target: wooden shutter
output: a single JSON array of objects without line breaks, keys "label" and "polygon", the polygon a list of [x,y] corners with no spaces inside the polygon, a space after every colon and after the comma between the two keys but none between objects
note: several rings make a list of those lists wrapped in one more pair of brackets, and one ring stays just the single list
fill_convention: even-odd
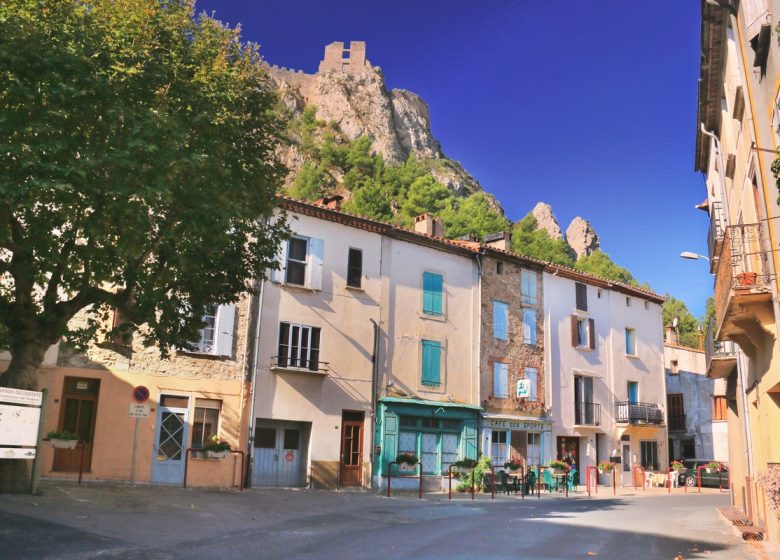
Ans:
[{"label": "wooden shutter", "polygon": [[535,272],[525,269],[521,269],[521,294],[523,303],[533,304],[537,304],[537,285]]},{"label": "wooden shutter", "polygon": [[307,284],[308,287],[314,290],[322,290],[324,247],[324,241],[321,239],[311,238],[309,242],[309,256],[307,269],[307,273],[309,277]]},{"label": "wooden shutter", "polygon": [[508,364],[500,362],[494,362],[494,388],[493,390],[494,398],[508,398]]},{"label": "wooden shutter", "polygon": [[524,343],[533,345],[537,345],[537,328],[536,313],[534,309],[523,309]]},{"label": "wooden shutter", "polygon": [[428,272],[423,272],[423,312],[428,314],[439,315],[443,314],[442,296],[443,286],[443,277],[439,274]]},{"label": "wooden shutter", "polygon": [[379,466],[380,472],[383,472],[389,462],[395,461],[398,451],[398,435],[399,421],[398,417],[394,412],[390,412],[385,409],[383,421],[383,431],[384,433],[382,449],[382,454],[383,460]]},{"label": "wooden shutter", "polygon": [[508,308],[507,304],[499,301],[493,301],[493,324],[494,338],[501,340],[508,340]]},{"label": "wooden shutter", "polygon": [[441,351],[441,344],[435,341],[422,340],[422,385],[436,386],[440,385]]},{"label": "wooden shutter", "polygon": [[592,351],[596,349],[596,342],[595,323],[594,319],[590,318],[592,319],[588,319],[588,323],[589,347]]},{"label": "wooden shutter", "polygon": [[524,376],[530,383],[530,395],[528,398],[529,401],[536,401],[538,397],[538,368],[533,368],[528,367],[524,369]]},{"label": "wooden shutter", "polygon": [[578,319],[576,315],[571,315],[571,339],[573,348],[578,346]]},{"label": "wooden shutter", "polygon": [[215,323],[216,328],[214,350],[214,354],[222,356],[232,356],[233,352],[233,340],[235,316],[235,304],[228,304],[218,306]]},{"label": "wooden shutter", "polygon": [[471,459],[477,459],[477,424],[476,419],[466,419],[464,422],[463,434],[465,457]]},{"label": "wooden shutter", "polygon": [[587,311],[587,287],[584,283],[575,282],[575,289],[576,309],[583,311]]}]

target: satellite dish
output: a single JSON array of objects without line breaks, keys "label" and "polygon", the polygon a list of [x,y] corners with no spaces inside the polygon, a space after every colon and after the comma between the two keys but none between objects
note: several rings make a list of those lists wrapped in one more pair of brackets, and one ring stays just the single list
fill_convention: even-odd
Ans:
[{"label": "satellite dish", "polygon": [[678,317],[676,317],[673,319],[672,326],[675,328],[677,328],[679,323],[679,321]]}]

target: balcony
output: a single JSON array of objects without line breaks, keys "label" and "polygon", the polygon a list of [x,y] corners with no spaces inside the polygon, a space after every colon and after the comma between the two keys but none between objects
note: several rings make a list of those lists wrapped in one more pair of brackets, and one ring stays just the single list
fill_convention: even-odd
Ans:
[{"label": "balcony", "polygon": [[682,414],[670,415],[668,421],[668,427],[669,431],[679,431],[683,432],[686,431],[686,416],[683,412]]},{"label": "balcony", "polygon": [[650,424],[661,425],[664,421],[664,417],[663,412],[657,403],[647,403],[623,401],[619,401],[615,403],[616,411],[615,422],[625,424]]},{"label": "balcony", "polygon": [[[725,227],[723,241],[713,259],[716,275],[714,294],[716,322],[715,340],[735,338],[731,335],[746,335],[751,338],[751,333],[745,333],[745,318],[753,317],[753,321],[757,323],[755,312],[748,309],[750,305],[767,303],[771,305],[771,277],[767,271],[767,252],[763,250],[763,228],[757,223]],[[757,345],[756,341],[749,344]]]},{"label": "balcony", "polygon": [[317,376],[325,376],[329,374],[329,362],[318,361],[301,357],[272,356],[270,370],[275,373],[292,373],[305,374]]},{"label": "balcony", "polygon": [[725,235],[725,221],[723,216],[722,203],[717,201],[713,201],[709,203],[710,223],[708,238],[708,254],[710,258],[710,272],[714,273],[716,268]]},{"label": "balcony", "polygon": [[709,325],[707,331],[705,339],[705,362],[707,365],[707,377],[715,379],[727,378],[735,368],[737,356],[736,352],[737,348],[735,343],[731,341],[718,341],[714,340],[714,330],[712,325]]},{"label": "balcony", "polygon": [[601,421],[601,409],[599,404],[588,402],[575,402],[575,417],[574,424],[580,426],[599,426]]}]

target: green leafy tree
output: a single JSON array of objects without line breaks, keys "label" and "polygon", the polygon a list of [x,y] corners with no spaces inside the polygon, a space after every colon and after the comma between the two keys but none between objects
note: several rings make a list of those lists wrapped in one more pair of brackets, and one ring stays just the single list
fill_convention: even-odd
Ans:
[{"label": "green leafy tree", "polygon": [[575,265],[569,254],[570,248],[564,239],[552,239],[546,230],[537,228],[537,219],[530,213],[516,224],[513,229],[512,250],[517,253],[562,265],[571,266]]},{"label": "green leafy tree", "polygon": [[681,345],[697,348],[699,347],[699,331],[701,324],[689,310],[683,301],[675,298],[669,294],[666,294],[666,299],[662,306],[662,317],[664,326],[672,325],[676,317],[678,319],[676,330],[678,334],[678,340]]},{"label": "green leafy tree", "polygon": [[[285,172],[274,154],[283,129],[273,110],[275,99],[262,70],[257,48],[240,42],[238,32],[205,15],[194,17],[194,2],[145,0],[6,0],[0,4],[0,140],[3,146],[0,162],[0,324],[7,330],[12,359],[0,382],[6,386],[30,389],[37,386],[37,372],[47,348],[62,338],[82,346],[94,338],[99,324],[99,309],[117,308],[137,332],[145,345],[159,347],[163,355],[173,345],[182,345],[196,337],[207,305],[231,302],[250,288],[249,280],[272,265],[279,243],[287,234],[285,224],[264,222],[274,209],[274,195]],[[76,328],[71,320],[80,312],[88,315],[87,325]]]},{"label": "green leafy tree", "polygon": [[452,197],[451,192],[447,187],[437,182],[431,175],[426,175],[416,179],[410,186],[408,190],[407,195],[401,206],[399,218],[403,224],[410,225],[415,217],[421,214],[428,212],[438,215],[447,205]]},{"label": "green leafy tree", "polygon": [[637,282],[629,270],[616,264],[607,254],[599,250],[597,250],[587,256],[580,257],[574,267],[583,272],[611,280],[620,282],[636,286]]},{"label": "green leafy tree", "polygon": [[469,234],[474,235],[481,239],[487,234],[511,230],[511,224],[508,219],[495,209],[484,192],[477,192],[464,199],[452,199],[450,203],[441,214],[442,219],[444,223],[446,236],[454,238]]},{"label": "green leafy tree", "polygon": [[716,320],[714,298],[710,297],[706,299],[705,314],[702,320],[702,324],[705,331],[709,328],[714,329]]},{"label": "green leafy tree", "polygon": [[368,179],[363,187],[354,192],[351,200],[347,201],[344,205],[344,210],[356,214],[381,220],[388,221],[393,217],[389,198],[387,194],[380,183],[376,180]]},{"label": "green leafy tree", "polygon": [[305,162],[290,188],[290,195],[294,198],[305,200],[314,200],[321,197],[323,193],[330,184],[330,177],[324,172],[320,166],[315,163]]}]

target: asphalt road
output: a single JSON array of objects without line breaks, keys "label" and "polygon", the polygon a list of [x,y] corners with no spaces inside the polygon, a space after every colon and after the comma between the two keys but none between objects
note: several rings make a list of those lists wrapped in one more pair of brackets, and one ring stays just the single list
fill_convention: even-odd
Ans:
[{"label": "asphalt road", "polygon": [[492,501],[483,497],[473,502],[463,497],[452,502],[436,497],[420,501],[415,497],[384,498],[373,494],[284,490],[251,490],[241,493],[215,490],[99,485],[67,485],[45,485],[40,496],[0,495],[0,559],[85,559],[102,558],[166,560],[212,558],[273,559],[385,558],[402,559],[550,559],[577,558],[652,559],[699,558],[733,560],[778,558],[776,551],[743,541],[718,515],[714,508],[728,503],[728,494],[664,494],[593,498],[585,496],[529,498],[505,497]]}]

